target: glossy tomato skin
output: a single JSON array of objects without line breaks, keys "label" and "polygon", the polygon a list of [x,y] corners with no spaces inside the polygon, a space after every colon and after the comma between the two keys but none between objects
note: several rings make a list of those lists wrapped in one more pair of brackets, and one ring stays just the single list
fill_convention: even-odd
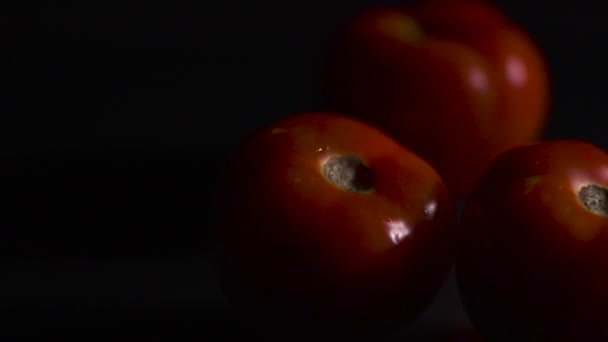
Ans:
[{"label": "glossy tomato skin", "polygon": [[[438,289],[451,265],[456,237],[455,211],[451,198],[437,173],[425,162],[374,128],[348,118],[325,113],[306,113],[287,117],[257,132],[237,148],[224,173],[219,209],[219,231],[224,250],[220,271],[224,292],[231,302],[257,324],[273,330],[327,333],[331,326],[335,332],[343,328],[358,333],[370,327],[393,320],[402,322],[413,318],[426,306]],[[322,175],[321,162],[336,155],[358,155],[371,173],[374,188],[367,192],[356,192],[339,189]]]},{"label": "glossy tomato skin", "polygon": [[460,246],[456,262],[457,277],[464,304],[472,320],[486,338],[493,341],[607,341],[608,335],[608,217],[591,212],[584,207],[577,194],[579,188],[587,184],[608,187],[608,155],[601,149],[589,143],[573,140],[544,142],[514,149],[502,154],[492,162],[466,204],[462,217]]},{"label": "glossy tomato skin", "polygon": [[542,54],[527,34],[518,27],[497,8],[484,1],[458,1],[431,0],[421,1],[410,7],[383,7],[364,12],[345,25],[337,34],[327,61],[325,92],[328,107],[336,111],[349,114],[375,125],[431,163],[455,195],[464,195],[469,191],[487,163],[502,151],[534,141],[542,134],[548,108],[548,75]]}]

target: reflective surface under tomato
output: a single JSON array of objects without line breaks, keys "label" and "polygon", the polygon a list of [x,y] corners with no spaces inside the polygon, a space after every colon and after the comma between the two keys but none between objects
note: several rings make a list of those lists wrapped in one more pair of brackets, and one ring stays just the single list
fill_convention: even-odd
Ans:
[{"label": "reflective surface under tomato", "polygon": [[599,148],[586,142],[565,140],[545,142],[511,150],[499,156],[490,166],[465,207],[462,224],[462,238],[456,264],[459,285],[465,305],[473,321],[484,335],[493,341],[608,341],[608,238],[608,154]]},{"label": "reflective surface under tomato", "polygon": [[451,266],[455,239],[455,209],[448,193],[437,173],[425,162],[374,128],[350,119],[323,113],[310,113],[287,117],[257,132],[236,150],[224,173],[219,209],[219,228],[224,254],[220,275],[227,298],[260,326],[266,324],[266,330],[292,330],[304,327],[308,330],[348,327],[362,329],[380,322],[405,321],[413,318],[429,303]]},{"label": "reflective surface under tomato", "polygon": [[345,25],[337,35],[328,58],[325,92],[329,109],[349,114],[376,125],[429,162],[441,175],[454,194],[462,195],[468,192],[487,163],[502,151],[536,140],[542,133],[548,109],[548,76],[542,55],[525,31],[519,28],[497,8],[484,1],[459,1],[429,0],[419,2],[409,7],[384,7],[364,12]]}]

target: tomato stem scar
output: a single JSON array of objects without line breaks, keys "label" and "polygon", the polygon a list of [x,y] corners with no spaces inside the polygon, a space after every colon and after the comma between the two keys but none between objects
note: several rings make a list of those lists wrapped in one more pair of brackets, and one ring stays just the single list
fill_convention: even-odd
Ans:
[{"label": "tomato stem scar", "polygon": [[604,187],[594,184],[587,184],[589,185],[582,186],[579,191],[578,194],[579,199],[585,208],[594,213],[598,215],[604,216],[608,216],[608,190]]},{"label": "tomato stem scar", "polygon": [[364,165],[363,161],[356,155],[346,155],[344,156],[333,156],[323,163],[322,170],[324,177],[330,181],[335,186],[342,190],[356,192],[368,192],[373,189],[374,181],[373,173],[371,169]]}]

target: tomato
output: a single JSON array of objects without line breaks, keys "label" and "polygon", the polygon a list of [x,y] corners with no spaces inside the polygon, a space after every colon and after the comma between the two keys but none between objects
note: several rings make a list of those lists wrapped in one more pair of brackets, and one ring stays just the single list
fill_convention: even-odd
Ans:
[{"label": "tomato", "polygon": [[357,332],[388,321],[403,322],[413,318],[428,304],[443,281],[452,263],[456,237],[456,214],[451,198],[440,177],[429,164],[376,129],[355,120],[328,113],[304,113],[286,117],[257,132],[237,148],[225,169],[218,206],[220,240],[224,251],[219,273],[224,292],[238,310],[248,313],[246,317],[271,330],[307,332],[347,329]]},{"label": "tomato", "polygon": [[486,337],[493,341],[604,341],[608,339],[608,220],[608,154],[598,147],[586,142],[574,140],[556,140],[516,148],[502,154],[491,163],[467,203],[463,212],[461,244],[456,263],[458,281],[464,303],[473,321]]},{"label": "tomato", "polygon": [[325,87],[325,98],[329,109],[350,115],[375,125],[429,162],[440,174],[454,195],[466,195],[488,162],[502,151],[538,140],[542,134],[549,106],[548,72],[541,52],[525,31],[504,15],[499,9],[484,1],[463,1],[429,0],[407,7],[383,7],[366,11],[347,23],[337,34],[328,57]]}]

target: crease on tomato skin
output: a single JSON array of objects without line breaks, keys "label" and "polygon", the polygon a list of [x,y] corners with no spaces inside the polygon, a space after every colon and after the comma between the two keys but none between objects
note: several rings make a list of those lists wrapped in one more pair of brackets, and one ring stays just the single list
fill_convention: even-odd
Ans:
[{"label": "crease on tomato skin", "polygon": [[510,20],[498,6],[489,1],[481,0],[461,0],[457,1],[449,0],[419,0],[404,8],[420,21],[423,27],[428,27],[427,30],[436,34],[453,34],[459,36],[475,34],[476,35],[482,34],[489,30],[502,28],[509,25]]},{"label": "crease on tomato skin", "polygon": [[375,26],[380,33],[385,35],[407,43],[415,43],[425,36],[425,33],[423,29],[414,18],[408,15],[394,11],[389,11],[383,16],[377,16]]},{"label": "crease on tomato skin", "polygon": [[272,129],[271,133],[274,134],[287,133],[287,130],[284,129],[280,127],[275,127],[277,128]]},{"label": "crease on tomato skin", "polygon": [[525,195],[527,195],[534,191],[535,188],[538,183],[542,181],[542,176],[537,175],[535,176],[531,176],[524,179],[525,186],[526,190],[524,192]]}]

